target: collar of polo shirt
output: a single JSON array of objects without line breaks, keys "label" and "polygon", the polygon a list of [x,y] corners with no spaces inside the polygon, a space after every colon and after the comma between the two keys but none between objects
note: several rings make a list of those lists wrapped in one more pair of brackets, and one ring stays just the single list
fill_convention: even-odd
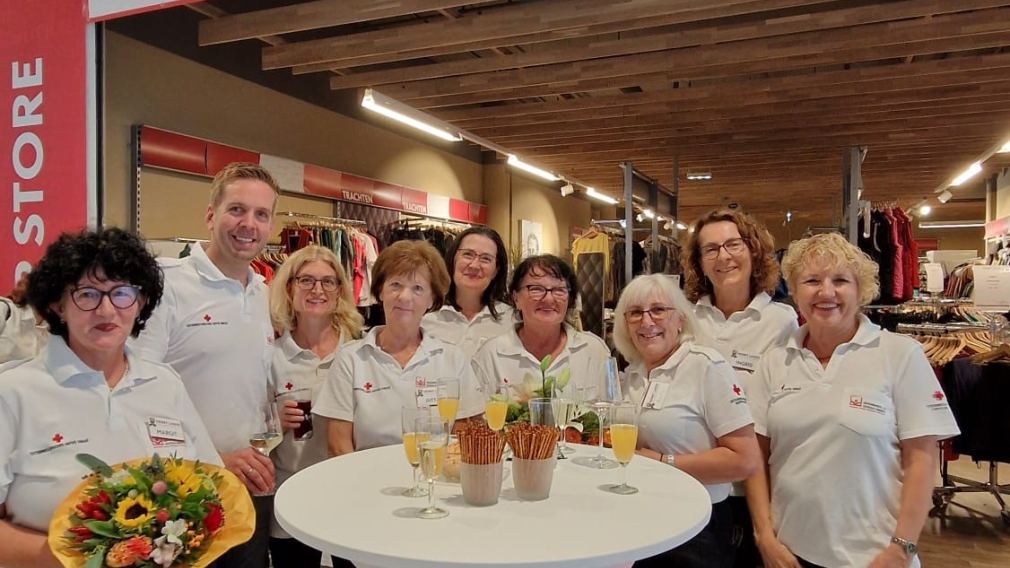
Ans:
[{"label": "collar of polo shirt", "polygon": [[[234,281],[232,279],[223,274],[219,268],[209,259],[202,245],[198,244],[191,248],[190,256],[193,260],[194,266],[197,272],[204,278],[210,281]],[[265,280],[263,276],[258,274],[250,267],[247,267],[249,284],[258,283],[263,283]]]},{"label": "collar of polo shirt", "polygon": [[[842,345],[855,345],[864,347],[873,344],[879,340],[881,333],[881,328],[877,325],[871,322],[866,315],[861,314],[857,317],[859,321],[857,331],[851,340]],[[805,338],[807,334],[809,324],[804,324],[790,336],[785,345],[787,349],[802,351]]]},{"label": "collar of polo shirt", "polygon": [[[772,298],[765,292],[758,292],[752,299],[743,311],[752,313],[756,318],[760,319],[763,309],[772,302]],[[696,305],[712,310],[720,311],[712,302],[711,295],[704,295],[698,300]]]},{"label": "collar of polo shirt", "polygon": [[[87,366],[69,347],[62,337],[54,335],[50,340],[42,355],[46,367],[58,383],[63,384],[74,377],[83,375],[104,378],[100,372]],[[145,361],[136,357],[127,345],[125,349],[127,361],[127,367],[126,372],[115,388],[119,389],[132,385],[136,382],[157,377],[156,371]]]},{"label": "collar of polo shirt", "polygon": [[[578,332],[575,328],[566,323],[563,326],[567,340],[563,351],[575,352],[585,347],[588,343],[582,333]],[[525,349],[518,334],[519,326],[513,326],[510,336],[510,341],[500,349],[500,353],[504,355],[518,355],[524,353]]]}]

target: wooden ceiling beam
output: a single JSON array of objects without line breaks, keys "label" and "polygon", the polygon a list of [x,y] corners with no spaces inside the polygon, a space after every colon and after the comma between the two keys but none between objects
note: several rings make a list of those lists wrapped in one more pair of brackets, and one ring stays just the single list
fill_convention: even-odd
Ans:
[{"label": "wooden ceiling beam", "polygon": [[[685,21],[696,21],[693,13],[711,14],[710,6],[723,9],[718,13],[731,16],[742,7],[748,11],[762,10],[761,3],[750,0],[710,0],[703,5],[693,0],[625,0],[617,3],[612,0],[542,0],[538,2],[509,5],[450,21],[443,20],[289,44],[279,49],[268,48],[263,51],[262,62],[264,70],[325,62],[343,62],[354,57],[390,54],[401,61],[403,52],[422,57],[429,46],[456,46],[458,52],[603,33],[651,27],[649,19],[683,13]],[[794,0],[793,5],[815,4],[825,0]]]},{"label": "wooden ceiling beam", "polygon": [[498,71],[666,50],[678,48],[783,35],[802,32],[852,26],[908,18],[920,17],[1003,5],[1005,0],[912,0],[888,4],[850,7],[786,18],[773,14],[763,19],[695,29],[684,29],[638,37],[613,39],[607,36],[593,38],[584,45],[543,49],[496,58],[485,58],[427,64],[415,64],[397,68],[349,74],[331,79],[331,89],[344,89],[407,82],[459,75]]}]

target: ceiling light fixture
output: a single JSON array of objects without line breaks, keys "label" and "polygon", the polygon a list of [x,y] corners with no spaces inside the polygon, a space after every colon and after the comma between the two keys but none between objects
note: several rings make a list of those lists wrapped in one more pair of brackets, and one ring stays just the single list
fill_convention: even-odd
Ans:
[{"label": "ceiling light fixture", "polygon": [[616,205],[619,201],[607,195],[598,192],[592,187],[586,187],[586,194],[587,196],[602,202],[612,205]]},{"label": "ceiling light fixture", "polygon": [[998,153],[1010,153],[1010,140],[1009,140],[1003,144],[997,152]]},{"label": "ceiling light fixture", "polygon": [[650,209],[646,209],[642,212],[647,218],[652,219],[656,216],[655,215]]},{"label": "ceiling light fixture", "polygon": [[970,228],[979,228],[985,226],[985,222],[980,220],[976,221],[972,220],[967,220],[965,221],[950,221],[920,222],[918,227],[921,229],[947,229]]},{"label": "ceiling light fixture", "polygon": [[711,172],[703,171],[693,172],[689,171],[686,175],[687,180],[694,181],[707,181],[712,179],[712,175]]},{"label": "ceiling light fixture", "polygon": [[931,212],[932,211],[932,207],[927,204],[923,204],[925,205],[920,206],[918,210],[920,215],[924,216],[928,216]]},{"label": "ceiling light fixture", "polygon": [[681,222],[677,222],[676,225],[677,229],[681,230],[685,230],[688,228],[685,224]]},{"label": "ceiling light fixture", "polygon": [[951,199],[953,195],[950,191],[944,191],[944,192],[940,194],[937,198],[940,203],[946,203]]},{"label": "ceiling light fixture", "polygon": [[447,124],[440,121],[371,89],[366,89],[361,102],[362,107],[402,123],[446,141],[453,142],[461,141],[462,137]]},{"label": "ceiling light fixture", "polygon": [[519,169],[548,181],[556,181],[561,178],[550,172],[526,163],[513,154],[509,154],[508,157],[507,163],[511,166]]},{"label": "ceiling light fixture", "polygon": [[951,183],[952,186],[960,186],[968,180],[982,171],[982,167],[980,162],[975,162],[964,171],[956,177],[954,179]]}]

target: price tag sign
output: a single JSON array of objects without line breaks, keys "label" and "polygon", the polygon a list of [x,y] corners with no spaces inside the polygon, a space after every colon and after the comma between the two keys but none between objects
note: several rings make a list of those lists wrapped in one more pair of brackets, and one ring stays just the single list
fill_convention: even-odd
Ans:
[{"label": "price tag sign", "polygon": [[943,265],[940,263],[925,263],[926,279],[926,290],[930,292],[942,292],[944,289],[944,276]]},{"label": "price tag sign", "polygon": [[975,307],[981,311],[998,312],[1005,312],[1010,311],[1010,266],[1003,266],[999,265],[989,266],[978,265],[973,267],[974,283],[974,297]]}]

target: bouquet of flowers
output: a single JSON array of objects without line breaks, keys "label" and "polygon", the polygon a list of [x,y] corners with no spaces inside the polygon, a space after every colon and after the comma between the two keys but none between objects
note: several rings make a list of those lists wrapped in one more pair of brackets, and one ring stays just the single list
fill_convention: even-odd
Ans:
[{"label": "bouquet of flowers", "polygon": [[503,380],[514,395],[514,399],[510,402],[506,416],[506,423],[521,422],[529,422],[528,401],[532,398],[552,398],[555,392],[563,390],[570,380],[570,369],[566,367],[556,376],[548,376],[546,372],[552,361],[551,355],[547,355],[540,362],[539,369],[542,376],[538,378],[527,372],[519,383],[512,383],[507,378]]},{"label": "bouquet of flowers", "polygon": [[205,566],[233,546],[249,539],[254,529],[255,515],[250,498],[239,480],[222,468],[177,458],[162,458],[157,455],[112,466],[88,454],[79,454],[77,458],[94,472],[78,485],[56,510],[50,524],[49,543],[57,558],[67,567],[97,568]]}]

